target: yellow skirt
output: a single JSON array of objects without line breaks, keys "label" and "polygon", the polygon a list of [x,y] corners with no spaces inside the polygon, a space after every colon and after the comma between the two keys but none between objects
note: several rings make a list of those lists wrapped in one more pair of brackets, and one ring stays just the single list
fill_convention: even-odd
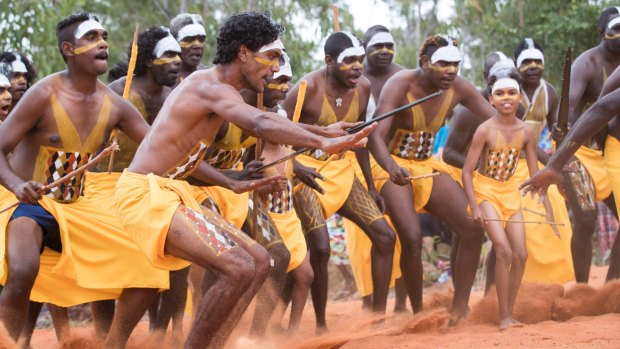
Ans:
[{"label": "yellow skirt", "polygon": [[[355,170],[351,163],[351,159],[346,157],[342,159],[332,161],[325,166],[320,172],[326,180],[318,182],[326,192],[323,194],[316,192],[322,207],[324,217],[327,218],[331,216],[339,210],[345,202],[350,194],[355,176]],[[323,165],[325,161],[318,160],[305,155],[300,155],[296,158],[302,165],[313,168],[318,169]]]},{"label": "yellow skirt", "polygon": [[280,213],[268,212],[275,225],[286,247],[289,251],[291,256],[287,271],[288,273],[300,266],[305,258],[307,253],[307,247],[300,220],[297,216],[295,210],[292,209],[285,213]]},{"label": "yellow skirt", "polygon": [[[392,159],[396,162],[398,166],[402,167],[408,170],[411,176],[417,176],[430,174],[435,171],[447,173],[446,164],[432,156],[426,160],[420,161],[404,159],[391,154]],[[427,204],[431,196],[434,178],[430,177],[415,180],[411,182],[413,191],[415,208],[418,213],[424,212],[424,208]],[[371,159],[371,165],[373,178],[384,178],[389,177],[389,174],[375,161]],[[375,186],[380,193],[383,186],[390,179],[375,179]]]},{"label": "yellow skirt", "polygon": [[195,197],[198,203],[201,203],[209,197],[212,199],[220,212],[220,215],[235,226],[240,229],[243,225],[247,217],[249,209],[249,193],[246,192],[238,194],[226,188],[215,186],[208,187],[197,187],[196,193]]},{"label": "yellow skirt", "polygon": [[[109,189],[103,200],[96,200],[97,196],[84,195],[74,203],[62,204],[44,196],[40,203],[56,220],[59,226],[63,250],[61,254],[46,248],[41,256],[40,270],[31,295],[31,300],[65,306],[69,306],[98,300],[118,298],[123,288],[139,287],[156,288],[169,288],[168,272],[154,269],[148,261],[126,233],[112,210],[108,209],[111,193]],[[6,278],[6,266],[5,251],[6,227],[14,209],[0,215],[0,224],[4,230],[0,235],[0,250],[2,254],[2,279]],[[17,201],[13,194],[1,188],[0,193],[0,207]],[[88,174],[85,183],[85,192],[97,192],[96,184]]]},{"label": "yellow skirt", "polygon": [[514,175],[507,181],[498,181],[475,172],[473,178],[473,184],[478,204],[485,201],[492,205],[500,218],[501,219],[508,219],[521,209],[521,200],[518,188],[520,182],[515,179]]},{"label": "yellow skirt", "polygon": [[462,169],[448,164],[444,162],[445,167],[448,173],[455,182],[457,182],[463,189],[462,174]]},{"label": "yellow skirt", "polygon": [[185,181],[165,178],[151,174],[145,175],[133,173],[125,170],[117,182],[115,194],[116,209],[121,222],[140,249],[155,267],[167,270],[177,270],[186,267],[191,263],[182,259],[164,254],[164,248],[166,239],[173,216],[180,205],[184,205],[198,212],[202,212],[200,206],[194,197],[194,189]]},{"label": "yellow skirt", "polygon": [[581,146],[574,155],[583,165],[592,179],[596,190],[596,201],[602,201],[611,195],[612,187],[610,182],[605,160],[601,151],[592,149],[585,146]]},{"label": "yellow skirt", "polygon": [[[571,249],[572,228],[565,202],[556,185],[551,185],[547,192],[550,203],[553,209],[555,222],[566,224],[557,227],[561,235],[561,240],[554,234],[551,226],[542,224],[525,224],[526,238],[526,244],[528,255],[523,280],[527,282],[555,283],[562,284],[574,280],[574,273]],[[532,199],[529,194],[520,198],[523,211],[524,221],[542,221],[546,218],[529,210],[545,213],[544,205],[538,203],[538,197]],[[520,159],[515,173],[512,177],[520,184],[529,177],[529,171],[525,159]],[[543,167],[542,163],[538,163],[539,168]]]},{"label": "yellow skirt", "polygon": [[606,139],[605,151],[604,156],[606,168],[609,175],[609,180],[614,194],[614,198],[616,205],[616,210],[620,212],[620,141],[613,136],[608,135]]}]

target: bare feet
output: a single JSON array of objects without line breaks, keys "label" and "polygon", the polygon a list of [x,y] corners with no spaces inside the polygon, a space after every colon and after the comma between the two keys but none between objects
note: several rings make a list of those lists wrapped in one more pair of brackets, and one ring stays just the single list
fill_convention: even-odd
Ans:
[{"label": "bare feet", "polygon": [[316,336],[321,336],[327,334],[329,334],[329,330],[328,330],[327,326],[323,325],[321,326],[317,325],[316,330]]},{"label": "bare feet", "polygon": [[525,325],[511,317],[510,317],[500,321],[499,326],[500,331],[502,331],[507,329],[511,327],[522,327]]},{"label": "bare feet", "polygon": [[470,312],[470,310],[469,306],[467,306],[464,311],[461,311],[453,310],[450,318],[448,323],[448,327],[455,327],[458,323],[460,320],[465,319],[469,316]]}]

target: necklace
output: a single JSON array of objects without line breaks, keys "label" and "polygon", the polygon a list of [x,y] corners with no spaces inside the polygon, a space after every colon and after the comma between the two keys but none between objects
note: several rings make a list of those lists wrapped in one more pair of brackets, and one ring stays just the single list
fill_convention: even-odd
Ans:
[{"label": "necklace", "polygon": [[327,87],[327,70],[326,68],[325,72],[324,89],[326,94],[335,98],[336,107],[342,107],[343,100],[341,97],[329,92],[328,88]]}]

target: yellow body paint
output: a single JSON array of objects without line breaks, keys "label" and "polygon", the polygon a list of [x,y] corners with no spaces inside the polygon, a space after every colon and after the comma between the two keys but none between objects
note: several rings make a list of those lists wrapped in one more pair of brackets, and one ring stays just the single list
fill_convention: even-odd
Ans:
[{"label": "yellow body paint", "polygon": [[382,53],[392,54],[392,55],[396,52],[393,50],[389,49],[385,47],[379,50],[376,50],[370,53],[369,56],[373,56]]},{"label": "yellow body paint", "polygon": [[275,58],[272,60],[267,59],[262,57],[256,56],[253,58],[258,62],[264,65],[275,66],[280,66],[280,63],[279,58]]},{"label": "yellow body paint", "polygon": [[269,83],[265,86],[269,89],[274,90],[282,90],[288,89],[288,84],[286,83],[277,84],[275,83]]},{"label": "yellow body paint", "polygon": [[524,72],[528,70],[529,69],[533,69],[538,68],[542,70],[544,69],[544,64],[535,62],[531,62],[530,64],[520,66],[518,70],[521,72]]},{"label": "yellow body paint", "polygon": [[166,57],[158,58],[153,60],[153,64],[158,65],[163,65],[175,62],[181,62],[181,59],[178,54],[173,57]]},{"label": "yellow body paint", "polygon": [[429,68],[434,71],[441,72],[452,72],[457,73],[460,67],[452,65],[444,66],[444,67],[433,64],[429,64]]},{"label": "yellow body paint", "polygon": [[183,41],[179,42],[179,46],[182,48],[188,48],[192,46],[195,46],[204,47],[204,43],[197,39],[193,40],[195,41],[189,42]]},{"label": "yellow body paint", "polygon": [[105,42],[103,39],[101,39],[97,41],[97,42],[83,46],[82,46],[75,48],[73,53],[76,55],[78,55],[86,52],[91,50],[92,49],[100,46],[106,43]]}]

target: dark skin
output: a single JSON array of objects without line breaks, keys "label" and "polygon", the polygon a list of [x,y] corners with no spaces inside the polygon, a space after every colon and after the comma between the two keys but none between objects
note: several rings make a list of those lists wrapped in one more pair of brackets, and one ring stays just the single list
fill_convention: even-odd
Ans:
[{"label": "dark skin", "polygon": [[12,106],[11,104],[11,109],[14,107],[24,94],[28,88],[27,77],[27,73],[19,72],[12,73],[10,78],[11,86],[10,91],[12,95],[13,99]]},{"label": "dark skin", "polygon": [[[394,43],[379,43],[371,46],[364,45],[366,53],[364,69],[363,70],[363,76],[367,78],[371,84],[371,91],[374,102],[378,101],[382,89],[386,81],[395,74],[405,68],[393,62],[394,55],[387,50],[394,51]],[[396,281],[395,288],[396,292],[395,311],[406,311],[406,291],[403,283],[400,279]],[[372,295],[363,297],[364,307],[370,308],[372,303]],[[375,32],[368,37],[371,38],[378,32]]]},{"label": "dark skin", "polygon": [[[173,337],[178,346],[182,341],[182,325],[183,311],[185,306],[187,290],[187,276],[189,267],[181,270],[170,272],[170,289],[158,294],[149,310],[151,330],[156,331],[159,336],[163,337],[169,322],[173,318]],[[171,87],[176,82],[181,62],[175,61],[164,64],[154,64],[154,60],[148,60],[146,64],[147,70],[143,75],[133,77],[132,81],[131,90],[138,95],[143,102],[145,107],[146,115],[143,115],[148,123],[152,124],[167,97],[172,91]],[[114,308],[114,302],[110,301],[97,302],[92,311],[102,314],[104,319],[108,318],[108,323],[105,322],[99,326],[100,332],[106,333]],[[118,96],[123,94],[126,82],[126,76],[113,82],[109,86]],[[179,56],[178,52],[168,51],[163,54],[161,58],[174,58]],[[118,164],[120,156],[117,156],[115,164],[127,167],[128,163]],[[108,168],[105,161],[100,168]],[[130,147],[127,151],[136,151]]]},{"label": "dark skin", "polygon": [[[169,169],[183,160],[200,140],[214,138],[217,131],[224,121],[233,122],[251,135],[270,140],[302,146],[319,147],[330,153],[337,153],[357,144],[372,131],[374,127],[369,127],[359,134],[329,139],[309,133],[289,122],[282,122],[282,117],[272,113],[261,111],[246,104],[238,91],[246,88],[261,92],[265,89],[266,79],[279,70],[278,64],[264,65],[254,60],[257,56],[272,62],[278,62],[280,50],[271,50],[261,53],[255,52],[241,44],[232,63],[218,65],[209,69],[196,72],[183,81],[171,94],[164,104],[148,135],[141,144],[129,168],[133,173],[162,175]],[[196,309],[196,317],[185,344],[186,348],[223,347],[232,330],[267,276],[270,262],[267,252],[260,245],[234,247],[227,253],[217,256],[187,227],[181,215],[176,214],[171,223],[164,247],[165,253],[191,262],[213,271],[218,275]]]},{"label": "dark skin", "polygon": [[[595,134],[605,128],[611,120],[617,122],[617,116],[620,112],[620,89],[616,89],[602,97],[596,102],[586,111],[582,115],[566,136],[562,144],[550,159],[545,168],[521,185],[522,189],[536,193],[541,194],[545,193],[549,185],[563,183],[562,167],[571,160],[573,155],[581,145],[587,142]],[[609,281],[615,279],[620,278],[620,244],[619,239],[616,239],[612,248],[610,266],[606,280]],[[609,83],[616,84],[616,78]],[[610,89],[604,89],[606,93]]]},{"label": "dark skin", "polygon": [[[38,151],[41,146],[62,146],[50,103],[50,97],[53,92],[65,108],[82,141],[88,136],[97,121],[97,115],[105,95],[109,95],[112,105],[106,130],[107,136],[115,126],[137,141],[141,140],[149,127],[133,107],[119,97],[115,97],[105,86],[97,81],[97,76],[107,71],[107,33],[102,30],[93,30],[73,42],[63,42],[61,46],[62,52],[67,58],[67,70],[50,75],[28,91],[22,99],[26,102],[18,104],[4,123],[8,125],[0,130],[0,183],[13,192],[20,202],[32,204],[41,199],[42,184],[31,180]],[[11,337],[17,339],[24,325],[28,311],[29,292],[23,292],[31,289],[38,271],[43,232],[40,226],[31,218],[21,217],[12,221],[7,228],[7,261],[9,265],[9,276],[0,298],[0,317]],[[117,336],[128,338],[130,331],[142,315],[135,310],[145,307],[157,290],[133,288],[124,290],[119,300],[119,318],[112,323],[112,330]],[[75,48],[93,43],[100,40],[102,44],[80,55],[73,54]],[[7,155],[12,152],[11,158],[7,161]]]},{"label": "dark skin", "polygon": [[[328,55],[325,58],[326,67],[312,72],[303,78],[308,82],[304,103],[299,122],[305,124],[313,125],[317,123],[321,114],[324,96],[326,96],[339,121],[345,117],[357,88],[359,101],[359,112],[358,121],[364,121],[368,99],[371,92],[369,81],[362,76],[362,64],[365,56],[352,56],[344,58],[342,63],[338,64],[335,57]],[[340,209],[339,214],[357,224],[369,237],[373,244],[371,252],[373,285],[374,287],[373,312],[385,312],[394,245],[394,234],[384,219],[378,220],[369,225],[362,222],[358,213]],[[311,290],[316,317],[317,331],[319,333],[327,330],[325,315],[327,297],[328,277],[327,268],[330,254],[329,235],[325,224],[311,231],[305,232],[310,254],[310,260],[314,273],[314,279]],[[300,85],[296,85],[288,95],[283,104],[290,119],[293,115]],[[364,158],[368,159],[368,153],[364,150],[357,150],[356,155],[358,161]],[[336,96],[342,98],[342,107],[336,107]]]},{"label": "dark skin", "polygon": [[196,35],[198,36],[187,37],[180,41],[182,48],[181,58],[182,62],[175,87],[184,79],[192,73],[198,70],[207,69],[207,66],[203,65],[201,62],[204,52],[204,47],[206,36]]},{"label": "dark skin", "polygon": [[0,122],[4,120],[7,116],[9,114],[12,103],[12,95],[10,92],[10,87],[8,86],[1,86],[0,89]]},{"label": "dark skin", "polygon": [[[414,198],[408,171],[396,165],[389,152],[387,146],[397,128],[412,129],[413,112],[409,109],[379,123],[378,132],[372,134],[369,140],[370,149],[375,159],[389,174],[391,180],[382,187],[381,194],[385,201],[387,210],[398,232],[402,247],[401,267],[414,313],[422,309],[422,283],[421,244],[422,236],[418,219],[414,204]],[[455,274],[459,275],[455,282],[455,290],[450,324],[455,325],[458,320],[466,315],[470,290],[473,283],[478,262],[483,234],[482,229],[471,221],[466,214],[467,201],[461,188],[448,175],[442,174],[434,178],[431,197],[425,209],[447,223],[460,238],[456,257]],[[422,68],[399,72],[386,83],[382,92],[375,115],[379,115],[407,104],[407,91],[418,98],[428,95],[441,89],[454,88],[454,97],[448,110],[452,110],[459,102],[478,115],[489,117],[494,113],[493,108],[481,97],[472,84],[456,75],[458,63],[439,61],[431,68],[430,58],[424,54],[421,58]],[[444,95],[426,102],[422,107],[427,118],[434,116],[446,97]],[[368,164],[362,164],[363,172],[368,173],[370,168]],[[369,186],[369,191],[377,191],[374,187]],[[426,119],[427,124],[433,120]]]},{"label": "dark skin", "polygon": [[[604,72],[607,76],[612,73],[620,63],[620,38],[610,40],[602,39],[599,45],[586,51],[576,59],[572,66],[569,101],[569,124],[574,125],[580,118],[587,106],[595,102],[599,97],[604,84]],[[587,283],[589,278],[590,266],[592,259],[592,236],[595,231],[597,215],[596,210],[582,210],[577,201],[577,195],[572,187],[568,173],[564,173],[564,180],[569,206],[573,214],[573,233],[571,245],[575,275],[577,282]],[[598,133],[592,134],[591,139],[583,144],[595,143],[601,147],[604,143],[606,134],[604,128]],[[610,29],[606,26],[600,36],[612,36],[620,33],[620,24]],[[607,132],[616,136],[620,135],[620,124],[612,122]],[[604,199],[605,204],[617,215],[613,195]],[[570,161],[576,161],[575,156]]]}]

